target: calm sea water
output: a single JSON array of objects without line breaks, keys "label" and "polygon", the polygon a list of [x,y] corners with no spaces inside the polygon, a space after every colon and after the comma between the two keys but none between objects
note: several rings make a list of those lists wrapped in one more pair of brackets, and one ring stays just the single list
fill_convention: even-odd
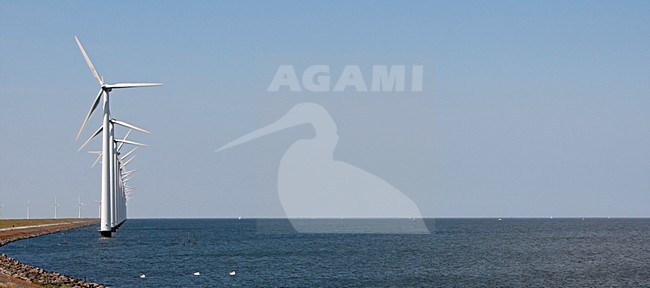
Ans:
[{"label": "calm sea water", "polygon": [[[215,220],[166,220],[128,220],[113,239],[101,239],[94,226],[11,243],[0,248],[0,252],[5,253],[23,262],[76,277],[117,287],[185,287],[262,286],[307,287],[322,286],[478,287],[650,287],[650,219],[478,219],[446,219],[426,220],[432,235],[342,234],[307,234],[291,233],[287,220]],[[228,276],[234,269],[236,276]],[[200,276],[192,275],[198,271]]]}]

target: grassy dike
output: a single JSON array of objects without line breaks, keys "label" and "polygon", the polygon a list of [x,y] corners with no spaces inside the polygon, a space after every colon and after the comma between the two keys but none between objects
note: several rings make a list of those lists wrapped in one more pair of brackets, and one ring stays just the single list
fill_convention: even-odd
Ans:
[{"label": "grassy dike", "polygon": [[[86,282],[53,272],[44,271],[43,269],[18,262],[18,261],[4,254],[0,254],[0,287],[105,287],[99,284]],[[98,219],[88,218],[80,219],[76,218],[68,219],[16,219],[0,220],[0,246],[4,245],[10,242],[39,236],[61,231],[63,231],[98,223]]]},{"label": "grassy dike", "polygon": [[86,221],[92,221],[97,219],[91,218],[80,218],[82,219],[74,218],[65,218],[63,219],[8,219],[0,220],[0,229],[21,227],[30,226],[44,225],[53,224],[65,224],[73,222]]}]

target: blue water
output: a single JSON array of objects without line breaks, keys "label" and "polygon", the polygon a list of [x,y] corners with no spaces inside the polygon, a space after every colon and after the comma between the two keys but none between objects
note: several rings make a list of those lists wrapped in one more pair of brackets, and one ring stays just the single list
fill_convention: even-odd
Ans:
[{"label": "blue water", "polygon": [[[288,287],[340,286],[462,287],[650,287],[650,219],[495,219],[428,219],[427,223],[432,235],[404,234],[301,234],[292,232],[286,220],[192,220],[166,220],[128,220],[113,239],[100,238],[95,226],[14,242],[0,248],[1,252],[26,263],[79,278],[116,287],[208,287],[241,286]],[[236,276],[227,275],[234,269]],[[193,276],[198,270],[202,276]]]}]

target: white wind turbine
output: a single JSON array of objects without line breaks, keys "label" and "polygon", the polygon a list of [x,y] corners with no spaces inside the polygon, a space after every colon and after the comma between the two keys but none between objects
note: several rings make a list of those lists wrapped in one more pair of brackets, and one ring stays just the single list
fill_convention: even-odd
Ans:
[{"label": "white wind turbine", "polygon": [[60,206],[57,202],[56,196],[54,199],[54,203],[52,207],[54,207],[54,219],[58,219],[57,212],[58,207]]},{"label": "white wind turbine", "polygon": [[121,177],[121,187],[123,188],[125,205],[125,207],[130,199],[131,201],[131,195],[136,189],[126,184],[133,178],[133,173],[137,171],[137,169],[130,170],[126,171],[126,166],[134,159],[136,155],[125,161],[121,161],[128,157],[137,147],[128,153],[123,156],[120,160],[120,164],[122,169],[120,173]]},{"label": "white wind turbine", "polygon": [[[137,170],[125,171],[125,165],[131,162],[136,157],[134,156],[125,162],[125,159],[135,151],[139,147],[146,147],[147,145],[133,141],[127,140],[133,129],[129,129],[123,139],[114,140],[117,161],[116,174],[121,176],[115,179],[117,183],[115,183],[116,190],[114,198],[120,203],[111,205],[111,209],[113,217],[111,220],[111,227],[115,223],[120,223],[120,219],[126,219],[126,202],[131,199],[130,195],[135,190],[131,187],[127,187],[125,183],[133,177],[127,177]],[[122,156],[120,151],[124,144],[127,144],[136,146],[130,151],[123,155]],[[92,166],[93,167],[102,159],[102,151],[89,151],[89,153],[98,154],[98,158],[94,162]],[[80,150],[94,138],[99,134],[94,134],[78,149]],[[149,133],[148,131],[140,128],[138,131]]]},{"label": "white wind turbine", "polygon": [[2,208],[3,210],[4,205],[5,204],[0,204],[0,219],[3,219]]},{"label": "white wind turbine", "polygon": [[113,144],[114,139],[114,133],[113,128],[114,124],[124,126],[136,130],[143,130],[132,125],[112,118],[110,112],[110,99],[109,94],[114,89],[157,86],[163,85],[160,83],[120,83],[112,84],[106,83],[96,70],[85,50],[76,36],[75,37],[76,42],[83,55],[84,58],[94,77],[100,83],[100,89],[92,104],[76,137],[78,139],[81,133],[87,124],[89,119],[103,97],[103,114],[102,127],[95,132],[94,137],[102,132],[102,166],[101,199],[100,232],[102,236],[110,237],[116,226],[122,223],[111,223],[114,218],[114,209],[111,209],[111,205],[115,205],[116,201],[116,185],[117,181],[116,177],[115,148]]},{"label": "white wind turbine", "polygon": [[81,219],[82,217],[82,206],[85,206],[85,204],[81,202],[80,197],[78,197],[78,202],[76,206],[78,207],[78,218]]},{"label": "white wind turbine", "polygon": [[29,198],[25,206],[27,207],[27,219],[30,219],[30,215],[31,201]]},{"label": "white wind turbine", "polygon": [[[122,125],[130,128],[123,139],[114,139],[112,142],[111,149],[114,153],[113,162],[110,166],[112,174],[111,183],[111,193],[109,197],[109,208],[111,212],[109,214],[111,218],[108,221],[113,230],[117,229],[126,218],[125,203],[125,192],[122,188],[123,179],[119,176],[123,166],[132,160],[135,156],[123,163],[123,160],[135,151],[139,147],[147,147],[147,145],[127,139],[132,131],[135,130],[150,134],[150,132],[136,126],[122,122],[127,125]],[[82,144],[78,151],[80,151],[98,135],[103,129],[101,126],[87,141]],[[120,151],[124,144],[137,146],[123,156],[120,155]],[[100,160],[103,164],[103,152],[99,151],[90,151],[90,153],[98,154],[98,157],[93,164],[93,168]],[[116,124],[118,122],[112,121]]]},{"label": "white wind turbine", "polygon": [[[123,139],[114,139],[112,142],[111,149],[114,153],[113,162],[110,166],[112,167],[111,172],[115,175],[111,179],[111,193],[109,197],[110,220],[108,221],[113,230],[117,229],[126,218],[126,205],[125,192],[122,188],[123,179],[117,176],[122,171],[122,167],[133,159],[135,156],[125,162],[122,161],[139,147],[146,147],[148,145],[133,141],[127,139],[133,130],[136,130],[145,133],[150,134],[150,132],[146,130],[130,124],[120,121],[118,124],[116,120],[111,122],[130,128]],[[103,131],[103,127],[100,127],[97,131],[90,136],[88,140],[84,142],[78,150],[79,152],[98,135]],[[124,144],[137,146],[123,156],[120,156],[120,151]],[[99,151],[90,151],[90,153],[99,154],[92,167],[101,160],[103,156],[103,152]]]},{"label": "white wind turbine", "polygon": [[[118,219],[126,219],[126,203],[128,199],[129,201],[131,190],[126,184],[128,180],[124,174],[126,167],[135,157],[135,155],[129,159],[125,161],[125,159],[135,151],[138,147],[142,147],[147,145],[127,140],[126,139],[132,130],[130,130],[124,138],[125,141],[117,142],[115,143],[117,152],[116,156],[117,160],[117,167],[115,173],[120,176],[115,178],[117,178],[116,189],[117,187],[118,191],[116,200],[119,202],[116,206],[116,215],[117,223],[120,223]],[[134,145],[135,147],[130,151],[122,156],[120,151],[124,144]]]}]

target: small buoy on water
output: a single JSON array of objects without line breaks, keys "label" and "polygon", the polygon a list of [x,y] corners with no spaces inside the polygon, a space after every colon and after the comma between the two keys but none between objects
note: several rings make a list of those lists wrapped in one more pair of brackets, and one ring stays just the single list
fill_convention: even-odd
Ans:
[{"label": "small buoy on water", "polygon": [[146,278],[145,274],[142,274],[138,277],[142,278]]},{"label": "small buoy on water", "polygon": [[194,275],[196,276],[200,276],[201,275],[200,272],[195,272]]},{"label": "small buoy on water", "polygon": [[230,272],[229,273],[230,276],[235,276],[236,274],[236,272],[234,271],[232,271]]}]

